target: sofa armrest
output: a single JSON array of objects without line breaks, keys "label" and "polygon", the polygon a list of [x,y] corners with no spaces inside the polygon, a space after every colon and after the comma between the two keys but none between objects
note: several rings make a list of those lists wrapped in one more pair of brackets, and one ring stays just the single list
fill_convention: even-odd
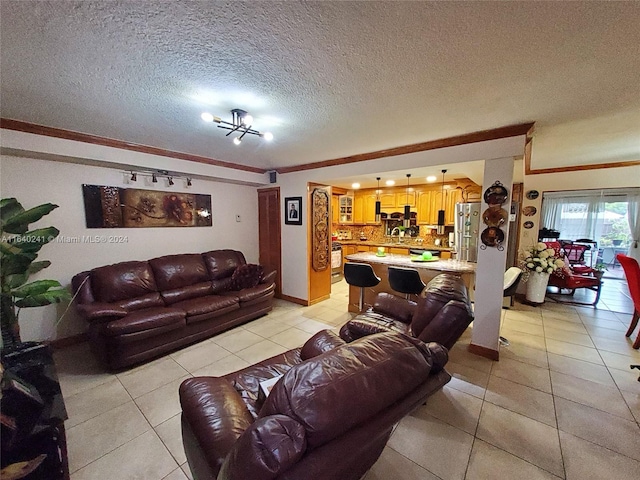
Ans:
[{"label": "sofa armrest", "polygon": [[183,381],[179,388],[179,394],[182,411],[182,419],[188,426],[195,439],[195,446],[191,443],[185,443],[185,451],[188,457],[204,456],[211,471],[217,475],[226,457],[240,436],[253,422],[253,418],[239,394],[228,381],[223,378],[213,377],[194,377]]},{"label": "sofa armrest", "polygon": [[451,349],[455,343],[473,320],[473,315],[470,311],[467,303],[455,300],[451,300],[419,331],[413,330],[413,334],[425,343],[436,342],[442,345],[448,349]]},{"label": "sofa armrest", "polygon": [[307,444],[304,427],[294,419],[284,415],[276,415],[260,418],[245,430],[231,450],[225,461],[217,478],[219,480],[270,480],[276,478],[297,463],[306,451]]},{"label": "sofa armrest", "polygon": [[261,284],[268,283],[274,283],[275,281],[276,276],[277,272],[276,270],[271,270],[270,272],[263,274],[263,275],[260,281]]},{"label": "sofa armrest", "polygon": [[309,359],[338,347],[346,344],[347,342],[330,330],[322,330],[310,338],[303,346],[300,352],[300,356],[303,361]]},{"label": "sofa armrest", "polygon": [[122,307],[107,303],[99,303],[86,304],[81,304],[77,306],[79,313],[86,319],[90,321],[106,321],[125,317],[128,312]]}]

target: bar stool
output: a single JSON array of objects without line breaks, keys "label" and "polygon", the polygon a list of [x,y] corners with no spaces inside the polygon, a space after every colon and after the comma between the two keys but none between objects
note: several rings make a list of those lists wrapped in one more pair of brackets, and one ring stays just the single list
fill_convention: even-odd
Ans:
[{"label": "bar stool", "polygon": [[416,269],[399,267],[388,266],[388,278],[390,286],[394,291],[405,294],[405,298],[409,300],[410,294],[419,295],[426,286],[420,277],[419,273]]},{"label": "bar stool", "polygon": [[362,312],[364,305],[364,300],[365,288],[373,287],[379,284],[381,280],[375,273],[371,265],[364,263],[349,262],[344,264],[344,276],[346,281],[349,285],[358,287],[360,288],[359,305],[359,311]]}]

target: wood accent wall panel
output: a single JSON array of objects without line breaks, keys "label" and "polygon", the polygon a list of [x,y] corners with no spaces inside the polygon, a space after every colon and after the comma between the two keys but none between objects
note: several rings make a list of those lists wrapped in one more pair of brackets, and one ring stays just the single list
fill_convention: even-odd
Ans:
[{"label": "wood accent wall panel", "polygon": [[[309,274],[308,297],[310,305],[329,298],[331,290],[331,273],[330,262],[331,246],[329,209],[331,192],[330,187],[322,185],[309,184],[307,216],[309,225],[307,233],[308,269]],[[322,270],[314,269],[314,260],[321,260],[322,256],[326,258],[327,267]],[[325,201],[321,201],[324,197]]]}]

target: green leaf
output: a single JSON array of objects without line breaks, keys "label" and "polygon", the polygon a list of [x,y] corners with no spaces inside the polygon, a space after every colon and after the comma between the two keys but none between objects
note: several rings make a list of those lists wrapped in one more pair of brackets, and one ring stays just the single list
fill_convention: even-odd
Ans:
[{"label": "green leaf", "polygon": [[29,266],[28,270],[28,274],[34,274],[44,269],[44,268],[48,268],[51,264],[51,262],[47,260],[44,261],[34,262]]},{"label": "green leaf", "polygon": [[35,296],[47,292],[50,288],[61,287],[60,283],[55,280],[37,280],[14,290],[11,293],[14,297],[23,298],[31,296]]},{"label": "green leaf", "polygon": [[38,252],[42,246],[50,242],[59,234],[59,230],[56,228],[51,226],[49,227],[33,230],[17,236],[9,240],[9,243],[19,248],[24,252]]},{"label": "green leaf", "polygon": [[14,274],[21,274],[26,272],[33,261],[38,255],[34,253],[22,253],[20,254],[7,256],[3,256],[0,262],[0,269],[3,277]]},{"label": "green leaf", "polygon": [[20,254],[22,250],[18,247],[11,244],[7,242],[2,241],[1,243],[0,241],[0,253],[8,255],[13,255]]},{"label": "green leaf", "polygon": [[61,288],[62,289],[50,290],[44,293],[23,298],[15,302],[16,306],[20,308],[36,307],[43,306],[55,303],[60,303],[61,301],[70,299],[71,297],[70,293],[65,289]]},{"label": "green leaf", "polygon": [[3,230],[9,233],[21,234],[27,232],[29,224],[36,222],[56,208],[58,208],[58,205],[47,203],[13,215],[3,220]]},{"label": "green leaf", "polygon": [[16,198],[7,198],[0,200],[0,221],[2,226],[7,219],[20,213],[24,211],[24,209],[20,203],[18,202]]}]

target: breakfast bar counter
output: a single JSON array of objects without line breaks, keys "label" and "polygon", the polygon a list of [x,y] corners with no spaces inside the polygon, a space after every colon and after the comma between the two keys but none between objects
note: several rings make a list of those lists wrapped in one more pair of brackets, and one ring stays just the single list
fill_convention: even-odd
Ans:
[{"label": "breakfast bar counter", "polygon": [[[347,261],[370,264],[381,281],[376,287],[365,288],[365,304],[372,305],[378,292],[385,292],[401,296],[401,294],[392,290],[388,281],[388,266],[395,266],[416,269],[425,284],[437,275],[443,272],[458,274],[463,280],[471,296],[472,294],[476,268],[476,263],[455,260],[413,261],[412,258],[416,259],[420,257],[407,255],[391,254],[380,256],[374,253],[362,252],[345,256]],[[349,286],[349,311],[358,312],[358,307],[360,291],[359,287]]]}]

